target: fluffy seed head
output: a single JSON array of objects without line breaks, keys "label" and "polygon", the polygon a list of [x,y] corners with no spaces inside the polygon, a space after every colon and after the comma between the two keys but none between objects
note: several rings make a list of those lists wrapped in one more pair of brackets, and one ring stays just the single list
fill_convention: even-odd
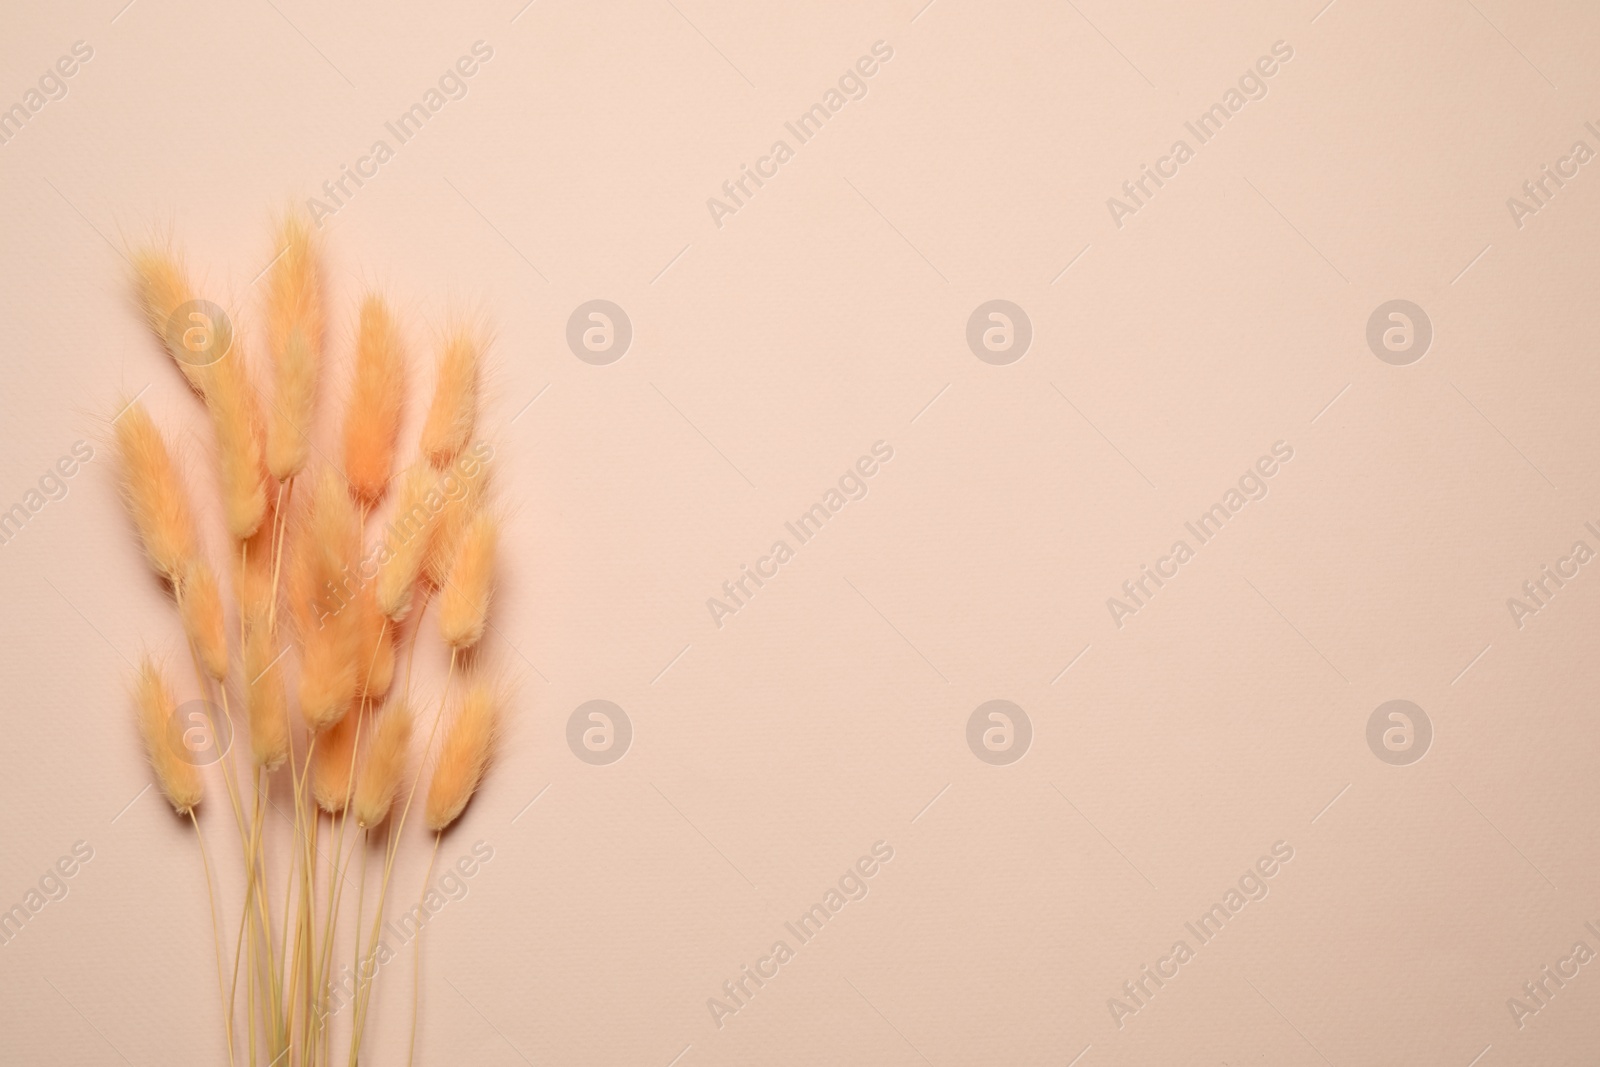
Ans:
[{"label": "fluffy seed head", "polygon": [[273,558],[275,529],[273,500],[269,498],[266,512],[256,534],[241,544],[239,552],[234,560],[235,588],[241,615],[248,624],[264,623],[269,613],[275,591],[273,587]]},{"label": "fluffy seed head", "polygon": [[437,367],[435,390],[421,436],[421,449],[434,467],[442,470],[456,457],[471,439],[477,416],[481,357],[485,346],[482,337],[471,328],[457,327],[446,336]]},{"label": "fluffy seed head", "polygon": [[379,701],[388,691],[393,681],[395,666],[394,626],[377,608],[375,594],[370,581],[362,588],[357,606],[360,612],[360,694]]},{"label": "fluffy seed head", "polygon": [[377,607],[386,617],[397,622],[405,618],[411,609],[415,586],[427,554],[438,515],[433,504],[443,498],[437,487],[438,478],[425,462],[417,461],[401,477],[393,514],[385,530],[385,552],[381,560],[376,582]]},{"label": "fluffy seed head", "polygon": [[176,309],[195,298],[182,265],[171,253],[147,247],[134,254],[133,263],[135,290],[139,305],[149,327],[170,356],[194,392],[203,396],[206,391],[207,368],[193,363],[191,354],[175,348],[168,329],[171,318]]},{"label": "fluffy seed head", "polygon": [[134,699],[138,728],[158,785],[179,815],[189,814],[199,802],[203,793],[202,781],[197,768],[179,756],[171,731],[171,722],[177,708],[171,688],[159,666],[147,656],[135,674]]},{"label": "fluffy seed head", "polygon": [[123,499],[154,569],[176,587],[181,582],[185,565],[196,552],[195,530],[187,496],[163,437],[142,405],[136,401],[128,405],[114,421]]},{"label": "fluffy seed head", "polygon": [[318,736],[312,758],[312,791],[317,804],[331,815],[343,811],[351,792],[353,761],[356,749],[359,714],[349,714]]},{"label": "fluffy seed head", "polygon": [[364,665],[360,655],[361,620],[354,585],[360,546],[359,516],[337,474],[324,469],[313,488],[311,504],[296,543],[294,574],[291,591],[292,607],[303,649],[299,691],[302,713],[310,730],[323,731],[343,718],[357,694]]},{"label": "fluffy seed head", "polygon": [[383,299],[370,295],[361,307],[354,378],[347,408],[344,429],[345,468],[352,492],[367,505],[380,499],[390,476],[404,397],[404,357],[395,323]]},{"label": "fluffy seed head", "polygon": [[389,813],[395,794],[406,769],[413,722],[412,710],[405,700],[397,700],[378,720],[361,764],[354,801],[354,811],[358,825],[364,828],[374,827],[382,823]]},{"label": "fluffy seed head", "polygon": [[489,511],[480,511],[467,525],[460,538],[448,578],[441,592],[440,625],[441,638],[453,649],[462,650],[472,647],[481,639],[493,590],[495,554],[499,523]]},{"label": "fluffy seed head", "polygon": [[262,452],[261,429],[256,391],[249,374],[241,341],[236,338],[230,350],[208,369],[207,403],[215,432],[226,525],[233,538],[242,541],[251,537],[261,525],[267,509],[266,474]]},{"label": "fluffy seed head", "polygon": [[[488,497],[490,467],[486,461],[469,468],[474,472],[468,477],[458,463],[455,478],[450,471],[440,477],[440,488],[454,487],[454,491],[445,494],[445,502],[436,514],[424,562],[424,573],[429,583],[437,590],[444,587],[454,562],[461,537],[472,520],[483,508]],[[473,449],[488,447],[480,444]]]},{"label": "fluffy seed head", "polygon": [[425,821],[428,829],[437,832],[446,828],[458,818],[480,783],[493,751],[499,723],[499,701],[490,687],[485,682],[474,682],[461,700],[443,743],[432,773],[425,808]]},{"label": "fluffy seed head", "polygon": [[289,731],[283,661],[280,656],[281,651],[265,625],[247,625],[244,649],[246,704],[252,756],[256,764],[270,772],[282,764],[288,755]]},{"label": "fluffy seed head", "polygon": [[206,674],[217,680],[225,679],[228,669],[228,651],[221,595],[216,574],[208,564],[196,557],[188,562],[177,590],[180,612],[186,634]]},{"label": "fluffy seed head", "polygon": [[294,213],[283,220],[278,232],[278,246],[283,250],[269,273],[267,304],[267,333],[274,378],[274,401],[267,428],[266,455],[270,474],[283,481],[302,470],[307,458],[325,326],[319,265],[314,233],[304,217]]}]

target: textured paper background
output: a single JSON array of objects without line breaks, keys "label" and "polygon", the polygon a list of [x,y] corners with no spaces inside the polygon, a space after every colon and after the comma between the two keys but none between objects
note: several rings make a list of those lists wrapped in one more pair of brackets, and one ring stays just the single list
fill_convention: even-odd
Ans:
[{"label": "textured paper background", "polygon": [[[1589,962],[1519,1028],[1506,1003],[1583,943],[1600,952],[1595,704],[1600,563],[1589,562],[1519,628],[1506,602],[1583,540],[1597,551],[1595,292],[1600,162],[1566,163],[1577,140],[1600,152],[1600,13],[1576,0],[927,3],[737,5],[706,0],[396,4],[109,2],[10,6],[0,17],[0,107],[16,102],[79,40],[94,54],[0,151],[0,348],[6,361],[0,508],[16,504],[80,440],[95,457],[0,550],[6,687],[0,906],[10,908],[79,840],[94,857],[0,952],[0,1059],[14,1063],[223,1063],[205,896],[190,834],[149,791],[123,697],[128,659],[181,640],[116,506],[106,420],[134,392],[181,434],[196,485],[207,486],[204,422],[131,308],[122,249],[150,231],[168,232],[251,338],[273,209],[321,193],[480,40],[493,57],[326,220],[336,357],[347,357],[355,299],[377,285],[402,304],[425,391],[432,333],[453,308],[484,308],[499,331],[485,423],[511,519],[488,659],[518,685],[506,753],[440,858],[486,843],[495,855],[427,929],[420,1062],[596,1064],[1579,1064],[1594,1060],[1600,963]],[[634,736],[621,761],[594,767],[568,749],[567,718],[592,698],[625,708]],[[567,319],[593,298],[623,307],[634,336],[621,360],[594,366],[568,350]],[[1420,762],[1386,764],[1366,741],[1373,709],[1399,698],[1423,708],[1434,737]],[[1418,362],[1382,362],[1365,340],[1374,309],[1400,298],[1423,308],[1434,338]],[[1032,726],[1024,758],[993,766],[968,747],[968,719],[987,700],[1014,701]],[[1005,366],[980,360],[965,339],[973,309],[1000,298],[1025,310],[1032,344]],[[880,840],[894,856],[807,945],[784,930]],[[784,531],[880,440],[894,455],[809,544]],[[1209,544],[1184,530],[1281,440],[1294,455]],[[1209,944],[1186,930],[1279,841],[1294,855]],[[893,55],[808,143],[785,130],[881,40]],[[1280,41],[1294,53],[1205,145],[1186,129]],[[1183,537],[1195,556],[1120,628],[1105,603]],[[796,955],[720,1028],[706,1004],[782,938]],[[795,555],[719,628],[706,604],[781,538]],[[371,1062],[402,1060],[409,949],[381,995]],[[794,154],[719,227],[706,203],[781,138]],[[1120,1025],[1109,1002],[1182,938],[1195,956]],[[1117,226],[1107,202],[1183,138],[1196,153]],[[1509,207],[1546,165],[1577,170],[1535,213]],[[425,842],[418,833],[396,884],[415,894]],[[431,644],[419,658],[420,685],[436,687],[444,662]],[[226,807],[211,803],[204,824],[228,857]]]}]

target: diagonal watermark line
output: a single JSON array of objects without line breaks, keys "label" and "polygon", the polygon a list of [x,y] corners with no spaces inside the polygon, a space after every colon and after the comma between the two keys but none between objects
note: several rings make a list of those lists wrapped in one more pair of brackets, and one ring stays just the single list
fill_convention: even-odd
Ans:
[{"label": "diagonal watermark line", "polygon": [[1321,818],[1344,794],[1350,788],[1352,783],[1348,783],[1345,787],[1340,790],[1338,794],[1323,807],[1310,821],[1312,825]]},{"label": "diagonal watermark line", "polygon": [[1074,1067],[1092,1047],[1092,1043],[1086,1045],[1065,1067]]},{"label": "diagonal watermark line", "polygon": [[545,386],[541,388],[537,394],[531,399],[509,420],[509,424],[514,424],[529,407],[542,396],[544,392],[548,389],[551,383],[547,382]]},{"label": "diagonal watermark line", "polygon": [[127,258],[126,254],[112,242],[105,235],[76,205],[65,196],[57,186],[47,178],[43,179],[70,208],[100,237],[104,243],[127,262],[131,263]]},{"label": "diagonal watermark line", "polygon": [[882,618],[885,623],[932,669],[948,685],[953,683],[911,642],[901,630],[862,593],[847,576],[843,579],[870,608]]},{"label": "diagonal watermark line", "polygon": [[1256,193],[1301,239],[1320,258],[1348,285],[1349,280],[1305,235],[1301,230],[1297,227],[1250,181],[1248,177],[1242,176],[1246,182]]},{"label": "diagonal watermark line", "polygon": [[528,802],[523,807],[510,821],[513,825],[548,789],[551,785],[548,783]]},{"label": "diagonal watermark line", "polygon": [[652,381],[651,386],[696,433],[743,479],[750,488],[755,489],[753,482],[729,459],[727,455],[700,430]]},{"label": "diagonal watermark line", "polygon": [[1150,480],[1107,435],[1102,432],[1066,395],[1052,380],[1051,386],[1086,423],[1143,479],[1151,489],[1156,488]]},{"label": "diagonal watermark line", "polygon": [[1492,1044],[1486,1046],[1466,1067],[1474,1067],[1492,1048]]},{"label": "diagonal watermark line", "polygon": [[1120,49],[1092,22],[1088,19],[1072,0],[1067,0],[1068,3],[1090,27],[1127,63],[1130,68],[1134,69],[1150,88],[1156,88],[1150,80]]},{"label": "diagonal watermark line", "polygon": [[132,1067],[131,1062],[88,1017],[49,980],[47,976],[42,976],[46,982],[69,1007],[92,1029],[97,1033],[100,1037],[123,1061]]},{"label": "diagonal watermark line", "polygon": [[457,994],[489,1026],[529,1067],[533,1067],[533,1063],[497,1026],[462,993],[446,975],[444,979]]},{"label": "diagonal watermark line", "polygon": [[918,12],[914,15],[910,21],[913,23],[919,19],[928,9],[932,7],[936,0],[928,0]]},{"label": "diagonal watermark line", "polygon": [[1276,1008],[1249,979],[1245,978],[1246,982],[1269,1007],[1288,1025],[1296,1032],[1307,1045],[1321,1058],[1332,1067],[1331,1061],[1310,1041],[1302,1031]]},{"label": "diagonal watermark line", "polygon": [[262,277],[286,254],[289,249],[290,245],[285,245],[261,271],[253,278],[251,283],[252,287],[257,284]]},{"label": "diagonal watermark line", "polygon": [[1514,44],[1471,0],[1466,0],[1467,3],[1500,38],[1521,57],[1523,61],[1554,89],[1559,91],[1559,87],[1534,64],[1523,51]]},{"label": "diagonal watermark line", "polygon": [[1062,798],[1115,852],[1154,890],[1160,892],[1158,888],[1141,869],[1136,866],[1127,855],[1100,830],[1066,795],[1055,783],[1051,782],[1051,786]]},{"label": "diagonal watermark line", "polygon": [[87,616],[52,583],[48,578],[41,574],[40,576],[82,620],[102,638],[108,646],[122,658],[132,670],[134,665],[110,640],[104,633],[89,620]]},{"label": "diagonal watermark line", "polygon": [[1074,258],[1051,280],[1050,284],[1054,285],[1093,245],[1087,242],[1086,244]]},{"label": "diagonal watermark line", "polygon": [[1452,781],[1451,786],[1462,798],[1506,844],[1522,858],[1553,890],[1557,889],[1553,882],[1502,832],[1498,828]]},{"label": "diagonal watermark line", "polygon": [[254,677],[248,684],[253,685],[270,670],[288,653],[290,646],[286,645],[275,658]]},{"label": "diagonal watermark line", "polygon": [[1509,446],[1553,489],[1557,488],[1553,482],[1536,466],[1532,462],[1525,453],[1502,432],[1487,417],[1453,382],[1448,382],[1451,386],[1462,398]]},{"label": "diagonal watermark line", "polygon": [[1451,682],[1450,685],[1455,685],[1490,649],[1492,646],[1492,642],[1484,647],[1458,674]]},{"label": "diagonal watermark line", "polygon": [[952,383],[948,383],[931,399],[926,403],[910,421],[913,425],[948,389]]},{"label": "diagonal watermark line", "polygon": [[870,1008],[892,1029],[897,1033],[905,1044],[913,1050],[929,1067],[933,1067],[931,1061],[908,1039],[904,1033],[876,1008],[847,977],[841,976],[863,1001]]},{"label": "diagonal watermark line", "polygon": [[1353,384],[1352,382],[1343,387],[1331,400],[1326,403],[1310,421],[1312,425],[1336,403]]},{"label": "diagonal watermark line", "polygon": [[687,653],[692,646],[692,643],[685,645],[683,649],[651,680],[650,684],[653,685],[663,676]]},{"label": "diagonal watermark line", "polygon": [[692,1043],[686,1045],[665,1067],[674,1067],[692,1047]]},{"label": "diagonal watermark line", "polygon": [[682,250],[669,261],[648,284],[653,285],[692,247],[692,242],[685,245]]},{"label": "diagonal watermark line", "polygon": [[1328,0],[1328,3],[1325,4],[1310,21],[1312,25],[1338,1],[1336,0]]},{"label": "diagonal watermark line", "polygon": [[666,0],[669,6],[712,48],[752,89],[756,88],[750,80],[708,36],[704,33],[670,0]]},{"label": "diagonal watermark line", "polygon": [[128,0],[128,3],[125,4],[111,20],[111,24],[115,24],[118,19],[130,8],[138,1],[136,0]]},{"label": "diagonal watermark line", "polygon": [[1052,686],[1072,668],[1093,645],[1086,643],[1085,647],[1050,681]]},{"label": "diagonal watermark line", "polygon": [[510,20],[510,24],[514,24],[526,12],[538,0],[528,0]]},{"label": "diagonal watermark line", "polygon": [[1480,253],[1476,256],[1453,278],[1449,284],[1453,286],[1458,281],[1492,248],[1492,244],[1487,244]]},{"label": "diagonal watermark line", "polygon": [[916,254],[944,281],[948,284],[949,280],[905,235],[902,231],[891,222],[848,178],[844,177],[846,184],[850,186],[868,207],[876,213],[901,239]]},{"label": "diagonal watermark line", "polygon": [[753,890],[757,888],[751,880],[729,859],[727,855],[700,830],[662,791],[651,782],[651,786],[674,811],[715,851]]},{"label": "diagonal watermark line", "polygon": [[914,824],[925,813],[940,799],[953,783],[947,782],[945,786],[926,804],[918,812],[910,821]]},{"label": "diagonal watermark line", "polygon": [[133,406],[148,389],[152,383],[148,383],[144,387],[127,402],[110,421],[114,424],[118,421],[123,414]]},{"label": "diagonal watermark line", "polygon": [[548,283],[549,279],[509,238],[501,229],[497,226],[471,201],[450,180],[447,176],[442,176],[444,180],[471,209],[514,251],[540,278]]},{"label": "diagonal watermark line", "polygon": [[310,38],[305,35],[271,0],[266,0],[268,6],[272,7],[280,16],[327,64],[333,70],[353,89],[355,88],[353,83]]},{"label": "diagonal watermark line", "polygon": [[1294,624],[1265,597],[1257,587],[1245,577],[1246,584],[1252,588],[1268,607],[1272,609],[1316,654],[1349,685],[1349,680]]},{"label": "diagonal watermark line", "polygon": [[147,783],[134,798],[127,803],[110,821],[112,825],[119,819],[150,789],[153,783]]}]

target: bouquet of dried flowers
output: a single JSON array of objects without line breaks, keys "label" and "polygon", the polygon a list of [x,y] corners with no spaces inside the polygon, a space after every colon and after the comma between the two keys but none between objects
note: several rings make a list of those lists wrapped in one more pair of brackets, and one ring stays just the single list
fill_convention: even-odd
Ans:
[{"label": "bouquet of dried flowers", "polygon": [[[498,522],[486,492],[493,449],[475,437],[486,334],[473,324],[447,330],[415,459],[396,471],[408,382],[407,359],[392,307],[373,294],[360,304],[349,390],[337,441],[318,443],[313,430],[325,360],[324,282],[317,236],[302,217],[290,214],[277,229],[279,253],[266,277],[264,390],[227,312],[195,296],[181,261],[165,249],[145,249],[132,258],[137,298],[145,319],[206,413],[232,581],[231,605],[198,529],[188,487],[163,433],[136,397],[112,419],[123,499],[150,565],[173,597],[206,720],[198,725],[216,769],[209,773],[179,715],[178,688],[160,659],[146,655],[131,684],[137,724],[157,785],[195,832],[208,891],[228,1061],[284,1067],[330,1064],[334,1056],[330,1018],[337,930],[354,897],[354,986],[346,1063],[358,1064],[378,970],[380,925],[407,818],[427,767],[422,821],[437,843],[477,790],[494,750],[505,700],[477,660],[494,584]],[[207,773],[220,776],[240,845],[242,896],[236,915],[218,913],[222,863],[208,850],[198,817]],[[414,770],[411,668],[427,608],[437,599],[437,633],[451,655],[442,693],[420,709],[428,730]],[[365,918],[369,852],[375,855],[376,904]],[[268,835],[268,808],[284,816],[293,833]],[[230,745],[240,715],[249,744]],[[416,975],[414,954],[411,1047],[415,1047]],[[396,679],[397,654],[406,653],[405,678]]]}]

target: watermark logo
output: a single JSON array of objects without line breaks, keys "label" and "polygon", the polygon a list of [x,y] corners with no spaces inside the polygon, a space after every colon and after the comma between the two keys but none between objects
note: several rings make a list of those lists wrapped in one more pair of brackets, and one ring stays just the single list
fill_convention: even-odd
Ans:
[{"label": "watermark logo", "polygon": [[1421,760],[1431,746],[1433,731],[1430,718],[1416,703],[1407,700],[1398,699],[1385,702],[1374,710],[1367,722],[1366,735],[1369,748],[1383,762],[1397,766],[1409,765]]},{"label": "watermark logo", "polygon": [[189,300],[178,306],[169,317],[165,329],[167,346],[173,357],[190,366],[203,367],[216,363],[229,353],[233,342],[233,330],[230,318],[220,306],[208,300]]},{"label": "watermark logo", "polygon": [[231,746],[233,732],[231,720],[215,704],[197,698],[178,705],[168,722],[167,740],[170,750],[187,763],[199,767],[207,766],[216,763],[226,756]]},{"label": "watermark logo", "polygon": [[1003,366],[1019,361],[1027,352],[1033,337],[1033,330],[1029,316],[1018,304],[1002,299],[994,299],[979,305],[970,315],[966,329],[966,336],[969,347],[977,358],[992,365]]},{"label": "watermark logo", "polygon": [[616,362],[625,355],[631,343],[632,331],[631,320],[620,306],[608,300],[596,299],[585,302],[574,310],[567,323],[566,337],[569,348],[581,360],[592,365],[601,366]]},{"label": "watermark logo", "polygon": [[1396,299],[1385,302],[1373,311],[1367,323],[1366,336],[1369,347],[1380,360],[1395,366],[1404,366],[1417,362],[1426,354],[1433,338],[1433,329],[1427,313],[1417,304],[1408,300]]},{"label": "watermark logo", "polygon": [[630,718],[620,706],[608,700],[594,699],[579,705],[568,719],[566,733],[568,745],[576,757],[586,763],[599,766],[611,764],[621,759],[630,748],[633,732]]},{"label": "watermark logo", "polygon": [[977,758],[992,765],[1009,765],[1021,759],[1029,749],[1033,735],[1031,721],[1025,711],[1014,702],[996,699],[980,704],[969,717],[966,728],[966,736],[969,747]]}]

